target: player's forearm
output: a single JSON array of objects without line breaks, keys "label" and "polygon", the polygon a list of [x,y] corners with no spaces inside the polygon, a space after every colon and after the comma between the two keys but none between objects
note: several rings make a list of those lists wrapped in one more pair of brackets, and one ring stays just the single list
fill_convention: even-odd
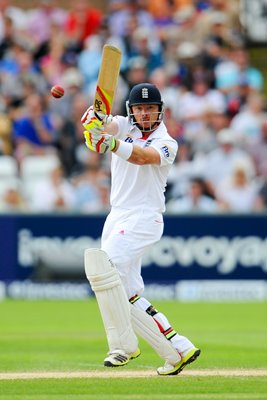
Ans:
[{"label": "player's forearm", "polygon": [[146,165],[151,164],[160,165],[160,155],[155,149],[151,148],[142,148],[131,143],[127,143],[117,139],[115,147],[112,151],[118,156],[134,164],[141,165]]},{"label": "player's forearm", "polygon": [[134,164],[141,165],[145,165],[152,164],[159,165],[160,163],[160,157],[158,153],[156,152],[149,152],[148,149],[143,149],[135,145],[133,145],[133,151],[128,161]]}]

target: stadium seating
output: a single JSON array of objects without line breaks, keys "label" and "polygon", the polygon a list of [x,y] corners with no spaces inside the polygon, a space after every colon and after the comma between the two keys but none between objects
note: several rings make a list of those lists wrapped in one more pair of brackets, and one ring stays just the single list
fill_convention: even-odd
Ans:
[{"label": "stadium seating", "polygon": [[60,165],[59,159],[56,155],[52,154],[50,155],[42,155],[38,156],[36,155],[32,156],[28,156],[23,159],[20,166],[20,175],[22,183],[23,191],[24,196],[29,204],[31,203],[32,195],[35,189],[36,185],[43,181],[47,181],[50,177],[51,172],[55,167]]},{"label": "stadium seating", "polygon": [[19,184],[19,175],[18,166],[16,160],[12,156],[6,155],[1,155],[0,158],[0,197],[2,197],[7,190],[12,187],[13,188],[17,188]]}]

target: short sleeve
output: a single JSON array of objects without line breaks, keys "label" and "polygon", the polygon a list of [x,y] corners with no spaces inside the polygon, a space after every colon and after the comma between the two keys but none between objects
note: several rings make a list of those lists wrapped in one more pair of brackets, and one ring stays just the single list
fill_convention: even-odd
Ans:
[{"label": "short sleeve", "polygon": [[172,164],[173,164],[174,161],[178,150],[178,145],[176,141],[175,140],[167,139],[160,139],[158,140],[154,140],[150,146],[154,148],[159,152],[161,160],[161,166]]}]

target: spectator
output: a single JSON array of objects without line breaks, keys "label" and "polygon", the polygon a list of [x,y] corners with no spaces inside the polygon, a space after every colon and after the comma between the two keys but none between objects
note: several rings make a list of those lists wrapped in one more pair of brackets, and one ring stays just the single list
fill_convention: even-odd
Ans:
[{"label": "spectator", "polygon": [[256,205],[258,210],[267,211],[267,162],[265,157],[265,162],[263,166],[262,164],[262,174],[260,186],[258,192],[257,200],[256,201]]},{"label": "spectator", "polygon": [[256,142],[260,140],[262,124],[262,120],[264,111],[264,99],[262,95],[258,93],[252,93],[248,96],[247,101],[238,114],[234,116],[232,120],[230,125],[231,129],[235,132],[237,142],[240,146],[244,147],[248,150],[251,145]]},{"label": "spectator", "polygon": [[232,45],[232,42],[233,38],[231,34],[231,31],[227,25],[227,14],[223,12],[219,11],[215,12],[213,11],[211,16],[210,27],[210,31],[207,36],[203,42],[209,41],[210,40],[215,42],[220,43],[226,46]]},{"label": "spectator", "polygon": [[228,112],[223,112],[225,113],[213,113],[207,116],[207,128],[209,133],[206,135],[206,139],[208,139],[201,142],[199,140],[198,145],[197,152],[204,157],[208,153],[218,147],[218,143],[217,138],[218,132],[223,129],[228,128],[230,124],[231,118]]},{"label": "spectator", "polygon": [[156,35],[151,36],[151,31],[147,28],[142,27],[138,27],[133,33],[132,40],[132,51],[129,55],[130,61],[132,57],[143,57],[146,61],[148,73],[152,73],[156,68],[163,66],[164,60],[161,46],[159,41]]},{"label": "spectator", "polygon": [[175,198],[169,201],[166,206],[166,210],[171,213],[213,213],[219,211],[219,206],[217,202],[212,198],[206,194],[205,181],[201,178],[192,178],[189,189],[188,194],[180,198],[176,199]]},{"label": "spectator", "polygon": [[110,27],[112,35],[117,36],[123,37],[128,34],[128,25],[132,19],[134,15],[137,19],[137,25],[149,29],[152,38],[155,33],[154,21],[152,16],[147,10],[143,8],[142,4],[142,0],[120,0],[116,1],[111,1],[108,14],[108,23]]},{"label": "spectator", "polygon": [[257,187],[251,179],[250,175],[250,171],[247,171],[247,165],[239,161],[234,165],[232,173],[225,181],[220,183],[217,187],[216,192],[216,196],[223,205],[224,211],[237,212],[252,212],[256,210],[257,191]]},{"label": "spectator", "polygon": [[[86,39],[84,43],[84,48],[77,57],[77,65],[79,70],[83,77],[84,85],[84,89],[85,93],[88,92],[89,88],[92,83],[96,84],[97,79],[100,66],[101,62],[102,51],[103,45],[102,38],[98,35],[92,35]],[[90,68],[88,67],[90,64]]]},{"label": "spectator", "polygon": [[165,34],[168,29],[176,24],[175,18],[174,17],[176,9],[174,2],[171,2],[166,0],[162,0],[158,1],[148,0],[148,10],[151,15],[152,15],[156,29],[162,41],[163,40],[165,39]]},{"label": "spectator", "polygon": [[240,31],[239,0],[208,0],[209,6],[205,10],[200,13],[200,17],[198,18],[196,27],[193,28],[197,30],[199,36],[203,43],[209,35],[212,30],[214,24],[223,24],[223,36],[227,38],[232,37],[234,33]]},{"label": "spectator", "polygon": [[192,83],[194,75],[194,70],[200,67],[202,68],[200,59],[201,51],[197,45],[193,42],[185,41],[186,42],[179,43],[175,50],[176,61],[177,65],[176,66],[176,70],[175,83],[182,87],[185,91],[186,90],[192,89]]},{"label": "spectator", "polygon": [[228,180],[233,175],[233,171],[237,162],[241,162],[248,167],[247,168],[248,177],[251,178],[255,176],[255,168],[251,157],[243,150],[238,148],[235,143],[234,133],[231,129],[227,128],[218,132],[217,137],[219,147],[208,153],[203,161],[202,171],[205,176],[205,179],[209,184],[211,192],[215,194],[222,182]]},{"label": "spectator", "polygon": [[0,60],[7,56],[8,53],[12,47],[14,39],[14,29],[13,22],[11,18],[7,16],[2,16],[3,20],[2,21],[3,25],[2,30],[3,28],[3,33],[1,38],[0,41]]},{"label": "spectator", "polygon": [[1,154],[8,155],[12,155],[13,150],[12,137],[12,122],[8,115],[4,114],[0,114],[0,156]]},{"label": "spectator", "polygon": [[166,107],[165,105],[164,122],[168,130],[169,135],[178,141],[183,137],[183,129],[182,125],[177,119],[170,106],[169,107],[167,103]]},{"label": "spectator", "polygon": [[62,75],[67,67],[65,62],[66,48],[66,41],[63,33],[60,24],[51,22],[50,35],[46,42],[39,48],[38,52],[35,52],[35,56],[37,60],[40,69],[47,82],[47,86],[51,86],[62,83]]},{"label": "spectator", "polygon": [[28,24],[27,17],[27,13],[22,8],[15,6],[11,4],[11,1],[7,0],[1,0],[0,3],[0,42],[4,36],[5,26],[5,19],[9,17],[12,22],[12,25],[18,36],[23,37],[27,37],[26,32]]},{"label": "spectator", "polygon": [[[65,89],[65,93],[63,97],[59,101],[51,96],[48,97],[48,106],[49,110],[52,114],[54,119],[57,119],[58,121],[64,121],[65,119],[69,119],[70,115],[72,111],[73,103],[77,96],[85,97],[85,95],[83,92],[83,78],[79,70],[75,67],[69,67],[64,70],[61,76],[62,85]],[[59,123],[60,127],[61,126],[60,122]]]},{"label": "spectator", "polygon": [[29,211],[28,206],[19,188],[19,186],[20,185],[11,183],[9,188],[7,188],[0,198],[0,213],[22,212],[24,212]]},{"label": "spectator", "polygon": [[67,11],[56,4],[56,0],[37,0],[37,7],[33,8],[28,11],[28,17],[27,26],[28,32],[31,38],[34,43],[34,47],[37,53],[39,51],[41,46],[42,46],[50,40],[51,30],[55,24],[58,27],[60,31],[64,30],[65,25],[67,17]]},{"label": "spectator", "polygon": [[55,130],[53,124],[51,113],[47,112],[46,105],[43,97],[37,93],[35,94],[31,94],[25,101],[25,111],[23,116],[14,121],[14,137],[13,137],[15,149],[15,157],[19,163],[26,155],[37,155],[57,152],[54,146],[55,140]]},{"label": "spectator", "polygon": [[69,45],[69,47],[76,51],[78,53],[82,50],[86,39],[92,35],[97,34],[102,22],[103,17],[102,12],[98,9],[92,6],[89,0],[71,0],[70,7],[65,27],[65,31]]},{"label": "spectator", "polygon": [[251,65],[248,50],[238,47],[230,50],[229,57],[224,61],[218,64],[215,68],[215,83],[217,88],[226,95],[229,106],[231,105],[231,101],[235,100],[239,102],[239,106],[245,103],[249,94],[253,92],[260,92],[263,88],[263,82],[264,82],[262,73],[256,68]]},{"label": "spectator", "polygon": [[181,91],[179,87],[176,87],[171,84],[170,79],[165,68],[161,67],[154,70],[150,75],[149,82],[157,86],[161,93],[165,108],[164,121],[167,127],[167,129],[170,135],[178,140],[182,135],[182,127],[180,122],[177,116],[179,112],[179,102],[181,94]]},{"label": "spectator", "polygon": [[75,208],[81,212],[85,213],[106,212],[110,209],[109,197],[110,185],[109,178],[104,171],[100,166],[98,157],[90,163],[85,167],[83,172],[73,178],[73,182],[75,189]]},{"label": "spectator", "polygon": [[182,139],[178,141],[179,147],[174,164],[173,164],[168,177],[168,182],[166,194],[166,200],[173,198],[171,197],[179,198],[187,194],[189,189],[190,183],[192,176],[194,176],[196,171],[192,159],[193,155],[192,152],[192,148],[190,142]]},{"label": "spectator", "polygon": [[165,66],[161,66],[161,67],[154,69],[152,73],[149,76],[149,82],[155,84],[161,92],[164,103],[164,105],[170,107],[174,115],[177,115],[179,108],[179,103],[180,97],[182,93],[181,88],[173,86],[167,69]]},{"label": "spectator", "polygon": [[[129,17],[128,24],[124,33],[123,36],[120,36],[124,44],[126,54],[128,55],[133,53],[133,44],[134,46],[133,39],[133,35],[139,25],[138,24],[138,18],[136,14],[131,14]],[[112,30],[111,27],[110,30]]]},{"label": "spectator", "polygon": [[43,75],[39,71],[33,59],[33,55],[27,43],[19,39],[13,40],[8,56],[4,58],[0,64],[0,73],[1,91],[7,107],[15,100],[22,100],[31,93],[45,93],[47,89],[47,84]]},{"label": "spectator", "polygon": [[214,89],[215,85],[215,76],[214,71],[217,66],[221,63],[225,61],[225,59],[227,56],[227,50],[224,43],[218,38],[213,37],[209,37],[204,43],[203,46],[203,50],[201,55],[202,63],[205,69],[209,72],[210,76],[212,76],[212,86]]},{"label": "spectator", "polygon": [[145,58],[137,56],[138,57],[134,57],[129,60],[128,67],[125,74],[125,79],[127,86],[127,90],[125,93],[125,97],[122,102],[123,106],[122,110],[122,114],[126,116],[127,112],[125,108],[125,103],[128,98],[129,93],[133,86],[140,83],[149,81],[148,76],[147,62]]},{"label": "spectator", "polygon": [[224,97],[218,90],[210,89],[209,87],[209,83],[206,77],[202,73],[198,76],[194,77],[192,90],[185,93],[181,96],[179,104],[179,116],[182,122],[184,129],[184,133],[185,139],[192,141],[194,146],[194,150],[196,151],[199,144],[203,148],[203,140],[208,141],[210,140],[209,132],[207,128],[207,123],[213,114],[217,114],[224,113],[226,106]]},{"label": "spectator", "polygon": [[[127,45],[126,41],[121,37],[117,35],[117,36],[112,33],[110,27],[108,23],[108,15],[103,17],[101,25],[98,30],[98,34],[102,40],[102,44],[109,44],[113,45],[121,50],[121,59],[120,70],[122,74],[123,74],[126,68],[128,59],[128,55],[131,53],[130,49],[126,47]],[[129,40],[132,40],[132,36],[130,33],[129,37]],[[128,27],[129,31],[130,32],[131,28],[132,27]],[[133,30],[135,29],[134,27]]]},{"label": "spectator", "polygon": [[250,154],[255,164],[256,168],[257,175],[259,176],[263,175],[264,177],[266,174],[266,170],[267,148],[267,114],[263,114],[265,115],[262,115],[261,124],[260,137],[247,147],[248,154],[249,153]]},{"label": "spectator", "polygon": [[197,29],[198,25],[198,22],[201,17],[201,13],[197,12],[195,5],[189,3],[193,2],[189,1],[187,5],[185,4],[180,7],[176,10],[174,15],[174,19],[178,27],[177,34],[180,43],[193,43],[201,50],[203,43],[202,37],[199,33],[199,29]]},{"label": "spectator", "polygon": [[[212,133],[215,138],[216,139],[217,135],[218,132],[223,129],[228,128],[230,124],[231,118],[228,112],[227,111],[223,113],[213,113],[208,119],[208,127],[212,132]],[[218,144],[216,140],[216,142],[216,148]]]},{"label": "spectator", "polygon": [[38,212],[47,212],[66,211],[70,211],[74,209],[75,201],[75,196],[74,189],[70,183],[65,179],[63,174],[63,170],[60,165],[54,168],[51,173],[49,181],[44,181],[35,186],[32,196],[31,202],[30,206],[33,211]]},{"label": "spectator", "polygon": [[82,115],[88,104],[87,97],[77,92],[72,97],[67,103],[69,112],[68,116],[64,114],[57,132],[57,146],[64,171],[67,176],[77,173],[84,169],[84,158],[87,159],[88,155],[88,151],[84,151],[84,144],[83,127],[80,120]]}]

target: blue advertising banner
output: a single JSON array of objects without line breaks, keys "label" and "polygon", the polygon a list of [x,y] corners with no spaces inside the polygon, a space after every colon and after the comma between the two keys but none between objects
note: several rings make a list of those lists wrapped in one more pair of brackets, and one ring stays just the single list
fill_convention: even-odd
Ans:
[{"label": "blue advertising banner", "polygon": [[[179,216],[175,217],[165,216],[165,231],[161,242],[155,246],[149,254],[148,266],[152,264],[155,275],[164,268],[162,279],[167,282],[180,280],[201,279],[266,279],[267,273],[267,215],[232,215],[202,216]],[[148,279],[153,278],[150,273]]]},{"label": "blue advertising banner", "polygon": [[[180,280],[266,280],[267,272],[267,215],[218,215],[214,216],[198,215],[185,215],[181,216],[165,215],[165,227],[164,234],[160,242],[155,245],[144,259],[143,266],[143,277],[146,283],[153,284],[172,284]],[[83,253],[85,248],[92,247],[99,247],[101,232],[105,217],[101,215],[92,216],[88,215],[26,215],[0,215],[0,281],[9,282],[28,279],[37,282],[47,282],[80,281],[85,280],[83,262]]]}]

